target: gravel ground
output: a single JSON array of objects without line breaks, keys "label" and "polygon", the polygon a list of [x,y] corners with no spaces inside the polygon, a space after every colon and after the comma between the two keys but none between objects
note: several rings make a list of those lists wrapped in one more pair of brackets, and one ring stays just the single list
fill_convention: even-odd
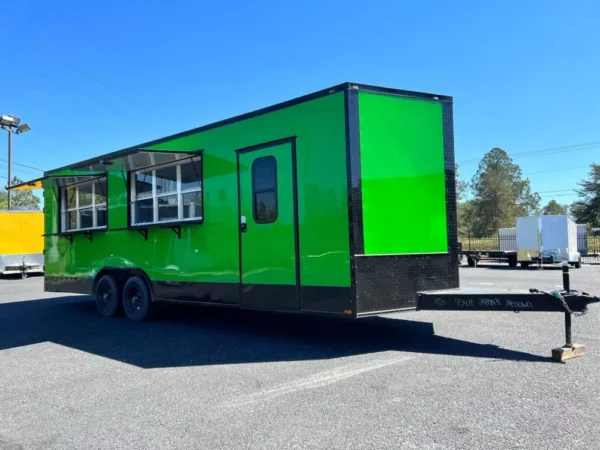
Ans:
[{"label": "gravel ground", "polygon": [[[594,304],[586,316],[574,318],[574,340],[588,345],[588,355],[562,364],[550,362],[550,350],[563,344],[563,315],[554,313],[410,312],[362,320],[357,323],[216,309],[169,307],[157,321],[139,324],[123,318],[107,319],[98,316],[89,297],[45,294],[41,277],[21,280],[0,280],[0,449],[394,449],[596,449],[600,440],[600,306]],[[561,285],[560,270],[542,271],[483,266],[475,269],[461,267],[461,282],[464,287],[490,289],[552,289]],[[572,287],[600,295],[600,266],[572,270]]]}]

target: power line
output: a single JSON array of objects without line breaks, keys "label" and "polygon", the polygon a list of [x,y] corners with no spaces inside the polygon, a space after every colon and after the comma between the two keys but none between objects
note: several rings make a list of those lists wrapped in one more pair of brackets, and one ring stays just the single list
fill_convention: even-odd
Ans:
[{"label": "power line", "polygon": [[552,197],[560,197],[571,196],[575,196],[578,194],[574,193],[570,193],[572,194],[557,194],[551,195],[553,194],[547,195],[543,195],[539,197],[545,198]]},{"label": "power line", "polygon": [[557,169],[547,170],[536,172],[525,174],[523,175],[526,176],[549,173],[576,169],[585,168],[589,167],[589,163],[588,165],[578,166],[574,167]]},{"label": "power line", "polygon": [[[591,141],[591,142],[567,145],[563,146],[530,151],[517,153],[509,155],[512,159],[518,159],[526,157],[530,157],[543,156],[552,154],[576,151],[581,150],[586,150],[600,147],[600,141]],[[459,164],[462,164],[481,161],[478,157],[459,161]]]},{"label": "power line", "polygon": [[24,67],[40,76],[49,80],[68,90],[69,90],[87,99],[97,103],[122,115],[130,119],[139,121],[141,123],[156,131],[160,131],[153,126],[142,121],[138,117],[133,117],[96,99],[75,89],[64,83],[54,78],[49,76],[44,73],[24,64],[20,61],[13,58],[9,58],[6,54],[0,52],[0,56],[2,56],[6,59],[10,61],[14,61],[20,64]]},{"label": "power line", "polygon": [[555,190],[543,191],[539,191],[538,194],[545,193],[552,193],[569,192],[573,192],[576,190],[574,189],[564,189],[562,190]]},{"label": "power line", "polygon": [[576,151],[581,150],[585,150],[594,149],[600,147],[600,144],[596,145],[581,147],[574,148],[559,150],[547,151],[542,153],[528,154],[520,156],[514,157],[512,158],[514,159],[518,159],[528,157],[534,157],[551,155],[561,153]]},{"label": "power line", "polygon": [[[38,168],[22,164],[18,163],[12,162],[13,165],[22,167],[35,170],[38,171],[44,172],[46,170]],[[0,161],[7,163],[9,162],[6,159],[0,158]]]},{"label": "power line", "polygon": [[562,146],[549,148],[545,149],[530,151],[518,153],[513,154],[513,157],[520,157],[534,154],[543,153],[551,151],[555,151],[573,149],[577,149],[584,146],[590,146],[590,145],[595,147],[600,146],[600,141],[594,141],[590,142],[577,144],[573,144]]},{"label": "power line", "polygon": [[29,41],[29,42],[41,48],[52,51],[57,57],[57,58],[67,65],[70,66],[83,75],[87,77],[110,90],[111,90],[147,112],[154,115],[164,122],[168,122],[174,125],[178,125],[168,118],[158,113],[143,105],[119,89],[96,75],[93,75],[77,64],[67,59],[55,49],[26,37],[24,38]]}]

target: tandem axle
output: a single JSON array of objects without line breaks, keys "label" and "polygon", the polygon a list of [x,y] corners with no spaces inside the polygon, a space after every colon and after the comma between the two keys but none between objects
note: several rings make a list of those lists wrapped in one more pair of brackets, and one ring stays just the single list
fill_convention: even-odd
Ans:
[{"label": "tandem axle", "polygon": [[528,293],[465,294],[446,292],[440,293],[419,293],[417,297],[417,310],[453,311],[483,311],[544,312],[563,312],[565,316],[565,344],[561,347],[552,350],[552,358],[558,362],[578,356],[582,356],[585,352],[585,345],[572,343],[572,315],[582,315],[586,313],[588,304],[600,303],[600,298],[581,291],[570,290],[569,266],[566,262],[562,267],[563,281],[563,289],[550,292],[546,292],[531,288]]}]

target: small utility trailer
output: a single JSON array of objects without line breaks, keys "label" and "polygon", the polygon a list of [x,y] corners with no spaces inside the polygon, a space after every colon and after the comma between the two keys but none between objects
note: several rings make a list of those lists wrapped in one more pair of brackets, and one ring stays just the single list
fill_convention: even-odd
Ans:
[{"label": "small utility trailer", "polygon": [[481,261],[506,262],[511,267],[515,267],[519,264],[526,269],[529,265],[558,264],[565,262],[576,268],[581,268],[581,255],[578,249],[578,225],[566,215],[544,215],[540,216],[517,217],[515,228],[501,228],[498,233],[499,250],[467,250],[459,249],[460,258],[466,256],[469,267],[475,267]]},{"label": "small utility trailer", "polygon": [[511,267],[517,267],[518,263],[517,252],[510,250],[463,250],[460,247],[459,252],[459,256],[467,258],[468,267],[476,267],[480,261],[506,263]]},{"label": "small utility trailer", "polygon": [[45,291],[93,294],[99,313],[110,318],[123,312],[130,319],[140,321],[149,317],[156,303],[165,302],[356,318],[385,313],[436,307],[417,293],[459,288],[459,277],[452,97],[347,82],[263,109],[44,172],[44,177],[18,185],[10,189],[43,189],[45,204]]}]

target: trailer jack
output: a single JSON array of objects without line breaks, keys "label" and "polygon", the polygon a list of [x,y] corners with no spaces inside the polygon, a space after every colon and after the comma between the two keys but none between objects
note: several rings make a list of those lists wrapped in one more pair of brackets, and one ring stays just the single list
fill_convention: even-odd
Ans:
[{"label": "trailer jack", "polygon": [[600,298],[581,291],[571,290],[568,264],[564,264],[562,268],[563,282],[563,289],[550,292],[546,292],[531,288],[528,293],[467,294],[453,293],[419,293],[417,299],[417,310],[458,311],[495,311],[532,312],[563,312],[565,320],[565,337],[566,343],[561,347],[552,350],[552,357],[554,361],[561,362],[585,354],[585,345],[572,343],[572,315],[582,315],[586,313],[588,305],[594,303],[600,303]]}]

